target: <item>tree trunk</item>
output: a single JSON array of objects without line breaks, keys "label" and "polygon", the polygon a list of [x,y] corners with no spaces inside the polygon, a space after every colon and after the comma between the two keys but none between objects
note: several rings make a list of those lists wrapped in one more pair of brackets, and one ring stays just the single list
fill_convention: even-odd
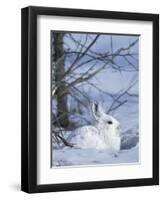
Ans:
[{"label": "tree trunk", "polygon": [[64,61],[65,61],[64,57],[64,53],[63,40],[64,34],[62,33],[53,33],[54,39],[54,61],[56,64],[55,79],[57,86],[56,97],[57,95],[57,115],[58,121],[60,125],[61,126],[65,128],[68,127],[69,123],[68,112],[67,99],[67,95],[66,90],[67,90],[64,78],[63,79],[64,72],[65,74]]}]

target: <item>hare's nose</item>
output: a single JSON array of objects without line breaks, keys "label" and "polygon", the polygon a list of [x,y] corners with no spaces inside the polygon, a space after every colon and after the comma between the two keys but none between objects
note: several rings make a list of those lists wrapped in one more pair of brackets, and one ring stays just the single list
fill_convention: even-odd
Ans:
[{"label": "hare's nose", "polygon": [[117,129],[120,130],[121,126],[119,125],[118,124]]}]

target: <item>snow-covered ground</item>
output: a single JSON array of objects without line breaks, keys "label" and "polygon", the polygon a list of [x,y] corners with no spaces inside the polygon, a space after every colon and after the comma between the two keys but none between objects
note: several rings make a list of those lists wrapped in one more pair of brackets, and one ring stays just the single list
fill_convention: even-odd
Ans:
[{"label": "snow-covered ground", "polygon": [[[53,167],[65,166],[69,166],[92,165],[96,165],[100,164],[104,165],[111,164],[129,164],[133,163],[134,164],[139,162],[139,133],[138,118],[139,120],[138,113],[138,102],[131,102],[122,107],[117,110],[117,112],[113,113],[114,117],[120,122],[122,127],[121,132],[121,149],[119,153],[116,157],[110,153],[106,150],[102,150],[87,148],[89,149],[83,149],[67,147],[62,145],[58,148],[53,142],[52,153],[52,163]],[[67,135],[67,138],[72,138],[74,133],[68,132],[68,131],[64,134]]]},{"label": "snow-covered ground", "polygon": [[121,150],[118,156],[116,157],[108,153],[107,150],[86,149],[77,149],[71,148],[59,149],[55,149],[53,153],[53,163],[52,161],[53,167],[62,166],[73,166],[88,165],[107,164],[121,164],[134,163],[138,162],[139,153],[138,152],[138,146],[137,146],[135,147],[134,147],[130,150]]}]

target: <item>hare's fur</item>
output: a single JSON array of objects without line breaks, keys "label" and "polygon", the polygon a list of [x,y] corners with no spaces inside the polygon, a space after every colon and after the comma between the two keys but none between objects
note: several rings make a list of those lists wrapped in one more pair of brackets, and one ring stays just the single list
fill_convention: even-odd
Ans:
[{"label": "hare's fur", "polygon": [[74,133],[75,137],[73,137],[71,142],[76,146],[74,147],[87,149],[88,148],[103,149],[107,149],[109,152],[115,154],[113,155],[117,155],[120,149],[120,140],[121,142],[120,135],[120,124],[116,119],[109,115],[105,113],[102,107],[98,104],[93,103],[92,108],[92,112],[94,117],[96,121],[95,125],[84,126],[77,129],[76,129]]}]

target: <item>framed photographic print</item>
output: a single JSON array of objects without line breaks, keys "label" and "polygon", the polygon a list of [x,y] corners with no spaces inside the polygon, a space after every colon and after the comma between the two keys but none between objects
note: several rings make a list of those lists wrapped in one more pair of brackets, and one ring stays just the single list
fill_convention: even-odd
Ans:
[{"label": "framed photographic print", "polygon": [[155,14],[133,13],[105,11],[39,7],[30,6],[22,9],[22,107],[22,166],[21,170],[22,184],[22,190],[29,193],[74,190],[153,185],[159,185],[159,16]]}]

